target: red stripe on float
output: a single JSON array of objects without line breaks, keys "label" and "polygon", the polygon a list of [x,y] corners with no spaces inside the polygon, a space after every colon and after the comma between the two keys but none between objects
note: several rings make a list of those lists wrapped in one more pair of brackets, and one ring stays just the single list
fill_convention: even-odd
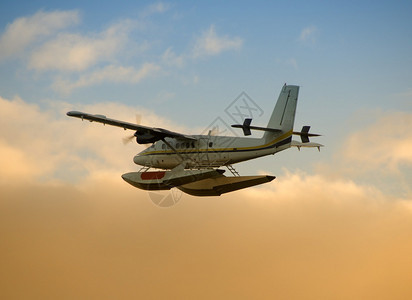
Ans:
[{"label": "red stripe on float", "polygon": [[145,172],[141,173],[141,179],[144,180],[149,180],[160,179],[164,177],[166,172],[162,171],[158,172]]}]

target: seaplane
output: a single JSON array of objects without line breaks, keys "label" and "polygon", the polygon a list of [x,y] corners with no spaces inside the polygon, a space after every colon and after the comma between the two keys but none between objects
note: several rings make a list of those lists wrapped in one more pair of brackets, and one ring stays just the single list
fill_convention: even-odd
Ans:
[{"label": "seaplane", "polygon": [[[244,136],[222,136],[211,134],[210,130],[207,135],[188,135],[161,128],[151,127],[112,119],[100,114],[92,114],[76,111],[67,112],[68,116],[90,121],[119,127],[125,130],[135,130],[134,136],[138,144],[146,144],[151,145],[133,157],[133,162],[141,167],[139,171],[126,173],[121,176],[125,181],[135,187],[145,190],[168,190],[175,188],[194,196],[219,196],[226,193],[258,185],[272,181],[276,177],[269,175],[241,176],[232,165],[234,164],[261,157],[274,154],[292,147],[303,148],[316,148],[320,151],[322,144],[310,142],[309,138],[319,136],[319,134],[309,133],[310,126],[304,126],[300,132],[293,130],[299,91],[299,86],[285,84],[281,89],[277,102],[266,127],[252,126],[252,118],[244,118],[243,123],[231,125],[232,127],[242,129]],[[263,131],[263,137],[250,137],[253,131]],[[301,141],[292,140],[293,135],[300,135]],[[224,167],[230,171],[231,176],[226,176]]]}]

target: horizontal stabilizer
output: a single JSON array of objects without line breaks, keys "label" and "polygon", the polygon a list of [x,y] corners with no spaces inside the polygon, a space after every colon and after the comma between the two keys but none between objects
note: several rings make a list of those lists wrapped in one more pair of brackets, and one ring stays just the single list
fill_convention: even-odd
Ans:
[{"label": "horizontal stabilizer", "polygon": [[321,147],[324,147],[324,145],[318,143],[308,142],[301,142],[292,140],[291,145],[291,147],[297,147],[300,152],[300,148],[318,148],[319,152]]},{"label": "horizontal stabilizer", "polygon": [[299,135],[301,138],[302,143],[308,143],[310,142],[309,137],[315,137],[320,136],[322,135],[318,134],[309,133],[310,127],[311,126],[303,126],[301,132],[293,132],[294,135]]},{"label": "horizontal stabilizer", "polygon": [[250,125],[252,120],[251,118],[245,118],[244,122],[241,126],[241,124],[235,124],[230,126],[234,128],[239,128],[243,129],[243,132],[245,136],[251,135],[251,130],[255,130],[273,132],[279,132],[283,131],[281,129],[269,128],[264,127],[252,126]]}]

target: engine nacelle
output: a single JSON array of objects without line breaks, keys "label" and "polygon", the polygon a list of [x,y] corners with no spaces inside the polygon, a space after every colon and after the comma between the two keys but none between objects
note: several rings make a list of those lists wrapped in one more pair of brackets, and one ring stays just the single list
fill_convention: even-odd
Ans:
[{"label": "engine nacelle", "polygon": [[161,138],[152,134],[146,132],[144,133],[140,133],[136,132],[134,135],[136,136],[136,142],[139,144],[146,144],[153,143],[161,139]]}]

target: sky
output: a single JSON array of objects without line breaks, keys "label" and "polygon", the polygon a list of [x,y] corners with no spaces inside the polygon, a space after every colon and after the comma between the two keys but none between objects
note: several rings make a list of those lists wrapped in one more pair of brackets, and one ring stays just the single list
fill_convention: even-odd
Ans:
[{"label": "sky", "polygon": [[[412,265],[412,131],[412,4],[408,1],[286,1],[220,2],[80,1],[3,1],[0,7],[0,201],[0,299],[172,298],[349,299],[406,299],[412,296],[410,284]],[[314,141],[326,145],[319,153],[316,149],[290,149],[275,155],[235,165],[241,175],[268,174],[278,177],[270,183],[221,196],[200,198],[180,194],[176,205],[166,208],[154,205],[152,194],[134,188],[121,180],[121,174],[139,169],[131,159],[145,147],[133,143],[124,145],[121,140],[131,132],[66,117],[66,111],[79,110],[132,122],[140,115],[142,124],[190,134],[205,132],[219,121],[219,131],[229,132],[226,126],[234,123],[230,110],[245,93],[258,109],[252,124],[266,126],[283,83],[301,86],[294,129],[310,124],[312,131],[323,135]]]}]

